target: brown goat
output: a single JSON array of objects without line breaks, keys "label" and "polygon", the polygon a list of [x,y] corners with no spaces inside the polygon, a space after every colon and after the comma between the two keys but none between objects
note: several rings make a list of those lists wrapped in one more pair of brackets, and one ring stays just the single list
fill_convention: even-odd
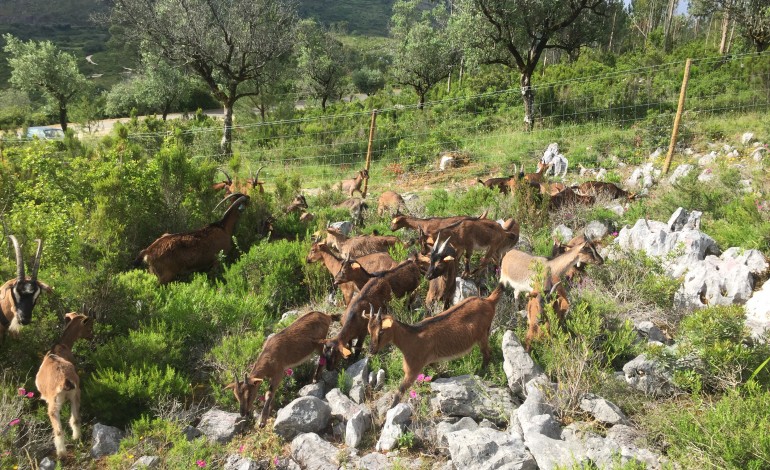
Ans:
[{"label": "brown goat", "polygon": [[350,238],[345,235],[339,230],[332,228],[327,228],[327,234],[326,243],[336,249],[343,255],[348,255],[355,258],[378,252],[386,252],[392,247],[399,243],[399,239],[394,236],[362,235]]},{"label": "brown goat", "polygon": [[288,214],[296,212],[303,212],[303,210],[308,208],[307,201],[303,195],[299,194],[293,199],[290,205],[286,208],[285,212]]},{"label": "brown goat", "polygon": [[80,394],[79,377],[74,363],[75,361],[71,349],[76,340],[80,338],[91,338],[93,321],[84,314],[70,313],[65,315],[66,324],[61,338],[45,356],[36,376],[35,383],[42,399],[48,403],[48,415],[52,425],[57,458],[63,457],[66,452],[66,445],[60,418],[60,412],[64,402],[69,401],[71,406],[71,417],[69,422],[73,433],[73,440],[81,439]]},{"label": "brown goat", "polygon": [[[565,317],[569,307],[569,303],[566,291],[560,281],[553,282],[551,278],[547,284],[528,293],[528,302],[526,307],[528,323],[528,328],[525,343],[525,349],[527,352],[531,351],[531,345],[532,341],[541,337],[541,331],[539,325],[539,320],[542,315],[545,299],[542,293],[547,290],[551,290],[547,297],[553,297],[554,291],[557,295],[552,304],[554,313],[555,313],[560,326],[563,326]],[[545,320],[545,331],[550,333],[550,324],[547,318]]]},{"label": "brown goat", "polygon": [[556,194],[551,196],[549,203],[549,208],[552,210],[558,209],[568,204],[577,204],[592,205],[595,201],[595,197],[587,195],[582,195],[575,192],[570,188],[568,187]]},{"label": "brown goat", "polygon": [[465,254],[465,275],[470,274],[470,259],[474,250],[487,250],[480,263],[479,269],[491,261],[499,262],[500,258],[510,249],[518,243],[520,228],[518,223],[510,219],[505,223],[507,228],[501,227],[496,221],[485,219],[478,220],[463,220],[441,230],[442,235],[452,239],[458,258]]},{"label": "brown goat", "polygon": [[540,183],[544,174],[551,164],[547,164],[540,161],[538,161],[536,172],[532,173],[528,173],[523,176],[524,180],[531,183]]},{"label": "brown goat", "polygon": [[355,225],[363,225],[364,215],[365,211],[369,208],[368,204],[364,200],[360,198],[350,198],[335,206],[335,207],[348,209],[350,215]]},{"label": "brown goat", "polygon": [[[332,276],[334,277],[340,272],[344,260],[337,255],[326,243],[314,243],[311,247],[310,251],[306,259],[307,263],[322,261]],[[373,272],[391,269],[398,264],[393,259],[387,252],[380,252],[362,256],[355,260],[368,270]],[[349,305],[357,288],[361,289],[365,283],[358,286],[354,282],[336,283],[339,287],[343,294],[343,298],[346,306]]]},{"label": "brown goat", "polygon": [[219,171],[223,173],[227,180],[223,180],[212,185],[212,190],[217,191],[224,190],[226,196],[234,192],[234,186],[233,181],[229,174],[222,169],[219,167]]},{"label": "brown goat", "polygon": [[260,167],[254,177],[247,178],[245,181],[233,180],[222,168],[218,169],[224,174],[227,179],[216,183],[211,186],[216,191],[224,189],[225,196],[229,196],[233,194],[250,194],[256,187],[258,193],[263,194],[264,192],[264,182],[259,180],[259,174],[264,167]]},{"label": "brown goat", "polygon": [[0,339],[4,338],[6,331],[10,331],[13,336],[18,336],[22,325],[30,324],[32,317],[32,311],[40,294],[44,291],[49,293],[53,290],[46,284],[37,279],[42,252],[42,241],[37,239],[37,249],[32,268],[31,277],[25,276],[24,262],[21,249],[15,236],[11,235],[9,237],[14,247],[16,257],[17,273],[16,278],[5,282],[0,288]]},{"label": "brown goat", "polygon": [[369,351],[374,355],[391,342],[403,353],[403,363],[404,377],[391,406],[396,406],[406,391],[414,382],[421,371],[428,365],[435,362],[450,360],[465,355],[478,343],[483,357],[482,370],[486,369],[491,358],[489,336],[497,304],[503,291],[503,286],[499,285],[487,298],[471,297],[436,316],[424,320],[414,325],[402,323],[390,315],[383,316],[380,312],[368,315],[368,331],[371,337]]},{"label": "brown goat", "polygon": [[236,201],[228,208],[221,220],[210,224],[200,229],[188,232],[173,234],[164,234],[145,249],[140,252],[134,263],[135,268],[140,266],[143,262],[147,264],[150,272],[156,275],[161,284],[165,284],[183,275],[193,272],[207,271],[215,265],[219,253],[228,254],[232,248],[232,236],[235,227],[242,213],[249,201],[249,197],[237,192],[224,199],[232,198]]},{"label": "brown goat", "polygon": [[443,310],[447,310],[452,304],[456,288],[457,266],[457,252],[452,246],[448,244],[448,238],[441,244],[438,238],[432,248],[429,259],[429,266],[426,273],[426,277],[429,281],[429,286],[425,302],[429,312],[435,302],[443,302]]},{"label": "brown goat", "polygon": [[353,196],[354,192],[359,192],[363,198],[363,193],[361,190],[361,185],[364,180],[369,178],[369,172],[365,169],[361,169],[358,173],[355,178],[342,180],[338,185],[338,188],[342,191],[348,194],[349,198]]},{"label": "brown goat", "polygon": [[380,196],[378,200],[378,205],[377,214],[381,217],[388,213],[390,214],[399,213],[403,210],[406,211],[406,204],[401,195],[393,191],[385,191]]},{"label": "brown goat", "polygon": [[577,188],[577,192],[582,195],[597,197],[604,195],[611,197],[612,199],[625,198],[630,201],[636,199],[636,194],[622,189],[613,183],[597,181],[587,181],[580,184]]},{"label": "brown goat", "polygon": [[[225,389],[232,389],[239,406],[239,412],[242,417],[248,417],[253,411],[253,406],[261,383],[265,380],[269,380],[269,387],[265,397],[265,403],[260,417],[259,426],[264,427],[271,410],[273,397],[285,374],[286,369],[293,367],[304,362],[315,353],[321,354],[331,322],[339,319],[339,315],[329,315],[317,311],[313,311],[301,316],[285,329],[273,335],[266,340],[261,353],[252,367],[251,372],[246,374],[243,382],[239,382],[236,375],[234,382],[227,385]],[[312,382],[316,381],[322,369],[324,361],[320,357]]]},{"label": "brown goat", "polygon": [[397,298],[403,297],[413,292],[419,287],[420,281],[420,269],[414,258],[412,258],[386,270],[376,271],[367,270],[360,260],[347,258],[342,261],[341,267],[333,279],[336,286],[348,282],[352,282],[361,290],[372,277],[386,277],[391,287],[393,295]]},{"label": "brown goat", "polygon": [[441,230],[460,221],[468,219],[475,220],[486,218],[487,212],[486,210],[480,217],[464,216],[440,217],[435,217],[424,219],[402,215],[397,215],[391,222],[391,230],[395,231],[402,228],[407,228],[423,232],[427,236],[435,238]]}]

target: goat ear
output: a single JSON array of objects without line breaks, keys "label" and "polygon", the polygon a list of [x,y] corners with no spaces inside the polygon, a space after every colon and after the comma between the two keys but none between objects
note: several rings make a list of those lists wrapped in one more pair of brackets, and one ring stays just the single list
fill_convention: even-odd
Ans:
[{"label": "goat ear", "polygon": [[66,324],[73,320],[77,315],[76,313],[72,312],[65,314],[64,317],[65,324]]},{"label": "goat ear", "polygon": [[38,280],[37,283],[40,288],[47,293],[52,293],[53,291],[53,289],[48,285]]},{"label": "goat ear", "polygon": [[387,318],[382,321],[381,329],[387,329],[393,326],[393,322],[391,318]]},{"label": "goat ear", "polygon": [[447,256],[443,258],[443,261],[448,262],[450,262],[454,260],[455,258],[452,256]]},{"label": "goat ear", "polygon": [[255,377],[249,377],[248,380],[248,384],[254,386],[258,385],[259,384],[263,381],[263,379]]},{"label": "goat ear", "polygon": [[355,269],[360,269],[362,268],[360,264],[357,262],[353,262],[352,264],[351,262],[351,267]]},{"label": "goat ear", "polygon": [[338,348],[341,353],[343,357],[343,358],[347,359],[352,353],[349,349],[347,349],[344,345],[340,344],[338,347]]},{"label": "goat ear", "polygon": [[234,382],[233,382],[224,386],[225,391],[226,390],[230,389],[235,390],[237,386],[238,385]]}]

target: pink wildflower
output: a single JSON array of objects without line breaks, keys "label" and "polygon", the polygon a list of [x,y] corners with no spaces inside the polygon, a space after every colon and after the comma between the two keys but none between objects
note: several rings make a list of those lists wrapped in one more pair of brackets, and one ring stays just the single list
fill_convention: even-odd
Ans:
[{"label": "pink wildflower", "polygon": [[25,388],[21,387],[23,388],[18,388],[18,394],[19,396],[23,396],[27,393],[26,392]]},{"label": "pink wildflower", "polygon": [[243,453],[244,451],[244,445],[241,445],[239,448],[239,453]]},{"label": "pink wildflower", "polygon": [[425,378],[425,375],[421,373],[422,374],[419,374],[416,380],[419,383],[423,382]]},{"label": "pink wildflower", "polygon": [[25,398],[33,398],[34,396],[34,392],[27,392],[25,396],[27,397]]},{"label": "pink wildflower", "polygon": [[618,232],[616,231],[612,233],[613,238],[614,237],[617,237],[618,236]]},{"label": "pink wildflower", "polygon": [[285,372],[287,376],[291,376],[293,375],[293,371],[290,367],[288,370],[287,368]]},{"label": "pink wildflower", "polygon": [[415,398],[417,397],[417,393],[413,390],[410,390],[410,397],[414,399]]},{"label": "pink wildflower", "polygon": [[274,465],[277,466],[280,464],[280,461],[278,457],[275,457],[273,461]]},{"label": "pink wildflower", "polygon": [[19,424],[20,423],[20,419],[18,418],[13,418],[8,424],[8,426],[15,426]]},{"label": "pink wildflower", "polygon": [[196,464],[199,468],[203,468],[206,467],[206,463],[205,460],[198,460],[197,459]]},{"label": "pink wildflower", "polygon": [[430,382],[432,380],[432,376],[425,376],[423,380],[425,382]]}]

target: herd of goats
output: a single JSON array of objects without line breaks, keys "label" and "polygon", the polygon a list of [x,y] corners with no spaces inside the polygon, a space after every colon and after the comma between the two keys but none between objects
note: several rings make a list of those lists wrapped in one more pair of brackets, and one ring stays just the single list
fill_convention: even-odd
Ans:
[{"label": "herd of goats", "polygon": [[[570,279],[586,264],[602,264],[595,242],[581,235],[566,243],[555,242],[551,258],[535,256],[513,248],[519,241],[519,224],[511,218],[501,223],[479,216],[417,218],[401,214],[406,208],[403,197],[392,191],[385,191],[378,200],[378,214],[392,216],[391,230],[411,229],[417,232],[416,247],[403,262],[397,263],[387,251],[401,241],[397,237],[374,235],[349,237],[334,228],[328,228],[325,241],[315,240],[305,261],[324,263],[343,295],[346,311],[340,316],[314,311],[302,316],[285,329],[268,338],[251,371],[225,387],[233,390],[243,417],[251,416],[262,381],[269,381],[259,424],[264,427],[271,410],[273,397],[286,369],[304,362],[316,353],[320,356],[313,380],[317,379],[324,366],[335,371],[341,358],[358,357],[368,334],[370,351],[373,355],[391,342],[402,351],[404,376],[393,402],[395,406],[426,365],[463,356],[478,343],[483,357],[483,370],[490,361],[489,337],[496,306],[505,287],[513,288],[515,299],[523,292],[527,297],[528,332],[526,338],[527,351],[540,332],[538,324],[545,302],[551,302],[559,322],[563,320],[569,306],[564,279]],[[226,173],[227,179],[214,185],[214,189],[226,191],[225,201],[233,201],[220,220],[199,229],[182,233],[164,234],[139,253],[134,265],[146,264],[162,285],[192,272],[207,272],[217,263],[221,253],[231,252],[233,231],[250,199],[249,191],[265,192],[258,173],[244,182],[234,182]],[[77,338],[91,338],[93,320],[86,312],[66,314],[62,337],[45,356],[35,380],[41,398],[47,402],[58,457],[65,455],[65,444],[59,412],[65,401],[71,401],[71,425],[74,440],[80,438],[80,386],[71,349]],[[536,172],[478,181],[488,188],[498,188],[501,193],[515,193],[526,187],[533,195],[548,194],[551,209],[566,204],[591,204],[598,195],[633,200],[634,196],[611,183],[590,181],[571,187],[558,182],[545,182],[544,174],[551,164],[540,160]],[[33,308],[41,292],[50,292],[52,288],[37,279],[43,247],[39,239],[30,277],[25,275],[22,251],[16,237],[9,236],[16,253],[17,277],[0,286],[0,338],[8,331],[14,336],[31,320]],[[499,284],[487,297],[470,297],[452,306],[460,260],[465,257],[460,277],[466,277],[493,263],[500,269]],[[387,312],[390,299],[408,297],[411,305],[423,275],[430,281],[425,300],[428,311],[444,310],[415,324],[406,324]],[[364,199],[353,197],[370,174],[362,169],[355,178],[341,181],[337,187],[351,197],[342,205],[359,215]],[[302,217],[311,218],[304,196],[298,195],[286,212],[302,212]],[[471,255],[480,250],[485,252],[478,266],[471,272]],[[343,326],[335,337],[327,338],[331,323],[340,320]]]}]

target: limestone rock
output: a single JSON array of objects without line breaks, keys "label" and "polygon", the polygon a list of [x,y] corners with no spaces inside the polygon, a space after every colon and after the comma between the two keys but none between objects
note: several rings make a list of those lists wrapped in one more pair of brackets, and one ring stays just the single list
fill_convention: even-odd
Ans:
[{"label": "limestone rock", "polygon": [[365,433],[371,429],[373,425],[373,420],[370,412],[366,409],[358,409],[347,421],[345,432],[345,444],[352,448],[356,448],[360,444],[364,437]]},{"label": "limestone rock", "polygon": [[305,470],[337,470],[340,465],[338,458],[339,450],[335,446],[313,433],[303,433],[296,436],[291,443],[291,454],[293,459]]},{"label": "limestone rock", "polygon": [[746,314],[746,324],[750,329],[753,337],[757,338],[764,334],[765,330],[770,329],[770,281],[765,281],[761,290],[754,292],[751,298],[747,301],[745,306]]},{"label": "limestone rock", "polygon": [[524,385],[532,379],[543,374],[542,370],[532,359],[521,344],[513,331],[507,330],[504,335],[502,342],[502,349],[504,361],[503,366],[506,375],[508,379],[508,386],[515,395],[522,395]]},{"label": "limestone rock", "polygon": [[348,221],[341,221],[337,222],[329,223],[329,228],[333,228],[338,230],[346,236],[349,236],[352,231],[353,227],[352,222]]},{"label": "limestone rock", "polygon": [[609,425],[622,424],[630,424],[624,413],[614,404],[602,398],[592,394],[586,394],[581,401],[580,405],[580,409],[590,414],[598,421]]},{"label": "limestone rock", "polygon": [[457,277],[456,280],[456,287],[453,299],[453,305],[459,303],[463,300],[469,297],[478,296],[479,292],[478,288],[472,281]]},{"label": "limestone rock", "polygon": [[308,384],[301,388],[298,392],[298,397],[310,396],[317,397],[315,398],[323,399],[325,395],[325,389],[324,382],[320,381],[319,382]]},{"label": "limestone rock", "polygon": [[554,228],[552,232],[552,237],[557,238],[562,242],[566,243],[574,237],[574,232],[568,227],[562,224]]},{"label": "limestone rock", "polygon": [[626,381],[629,385],[651,396],[666,396],[671,394],[674,390],[670,373],[665,370],[664,366],[656,361],[648,359],[645,354],[641,354],[631,361],[624,365],[623,370]]},{"label": "limestone rock", "polygon": [[261,468],[258,463],[250,459],[237,454],[232,454],[227,457],[223,470],[258,470]]},{"label": "limestone rock", "polygon": [[207,438],[210,442],[227,443],[238,433],[242,431],[245,421],[238,413],[232,413],[214,408],[205,413],[201,418],[200,422],[197,427]]},{"label": "limestone rock", "polygon": [[120,441],[124,434],[119,428],[96,423],[93,428],[92,437],[92,443],[91,454],[92,458],[97,459],[105,456],[114,454],[118,452],[120,447]]},{"label": "limestone rock", "polygon": [[487,386],[478,377],[467,375],[433,380],[430,385],[432,391],[435,395],[430,400],[433,409],[445,415],[460,417],[468,416],[476,420],[486,418],[498,424],[506,422],[507,416],[514,407],[514,403],[509,390]]},{"label": "limestone rock", "polygon": [[390,409],[386,414],[386,420],[381,432],[380,437],[375,447],[377,451],[386,451],[395,448],[399,437],[404,433],[406,427],[406,423],[410,420],[412,412],[411,407],[405,403],[401,403]]},{"label": "limestone rock", "polygon": [[436,441],[439,446],[444,447],[448,447],[448,442],[445,436],[449,433],[461,430],[475,431],[480,426],[472,419],[468,417],[464,417],[454,423],[447,421],[443,421],[438,424],[435,429],[436,435]]},{"label": "limestone rock", "polygon": [[328,404],[318,398],[309,396],[297,398],[285,407],[278,411],[273,427],[274,431],[279,435],[285,439],[291,439],[301,433],[309,433],[318,432],[326,428],[329,423],[331,416],[331,410]]},{"label": "limestone rock", "polygon": [[448,433],[445,437],[447,441],[453,465],[458,470],[484,470],[499,469],[512,470],[516,469],[529,470],[536,470],[538,466],[532,455],[528,452],[520,438],[511,434],[486,428],[474,430],[460,430]]}]

